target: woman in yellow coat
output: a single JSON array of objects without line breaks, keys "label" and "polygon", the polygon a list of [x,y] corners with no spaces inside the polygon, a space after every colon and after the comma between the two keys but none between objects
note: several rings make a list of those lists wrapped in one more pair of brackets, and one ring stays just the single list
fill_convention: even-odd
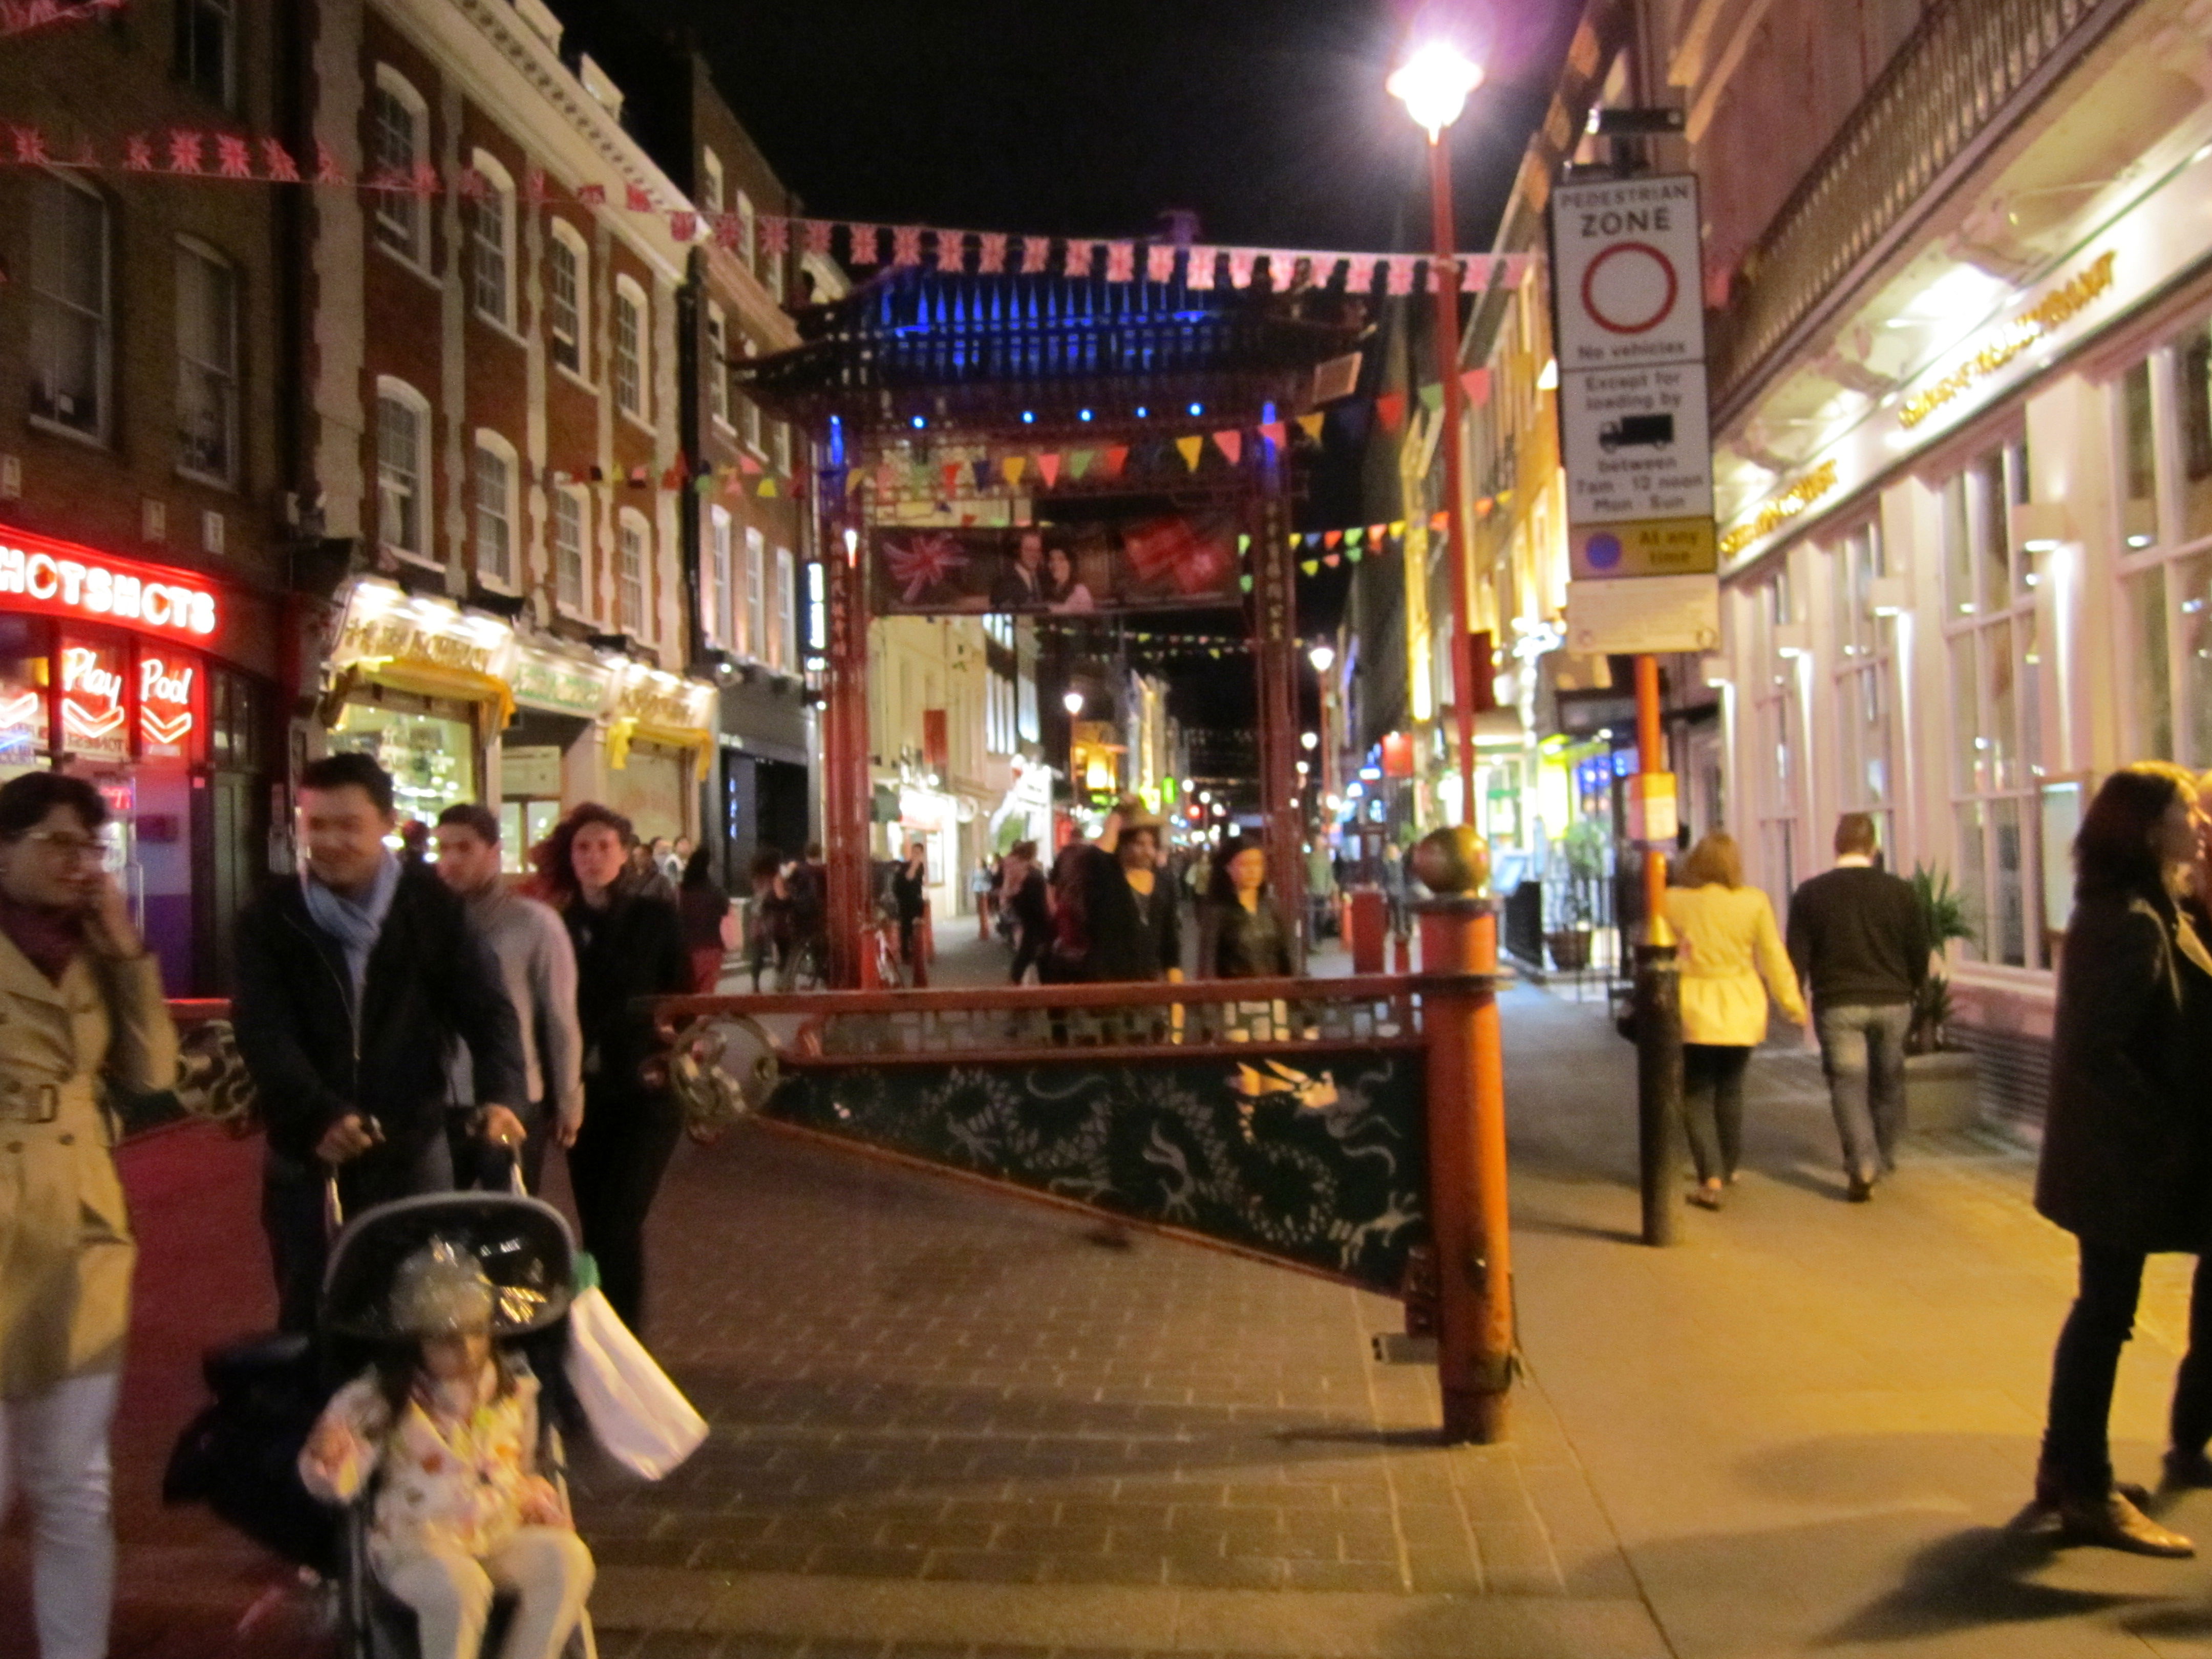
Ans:
[{"label": "woman in yellow coat", "polygon": [[1725,1184],[1735,1180],[1741,1149],[1744,1074],[1752,1050],[1766,1035],[1769,993],[1788,1018],[1802,1024],[1808,1018],[1798,984],[1765,893],[1743,884],[1740,853],[1731,836],[1715,830],[1698,842],[1680,867],[1683,884],[1666,892],[1666,915],[1679,937],[1686,1126],[1699,1185],[1690,1195],[1690,1202],[1717,1210]]},{"label": "woman in yellow coat", "polygon": [[155,962],[146,951],[115,883],[104,869],[99,832],[108,814],[99,793],[83,779],[38,771],[0,786],[0,1521],[19,1482],[33,1511],[35,1620],[40,1659],[100,1659],[106,1654],[114,1572],[108,1443],[129,1319],[135,1245],[111,1149],[112,1135],[99,1091],[102,1079],[142,1092],[173,1084],[178,1050]]}]

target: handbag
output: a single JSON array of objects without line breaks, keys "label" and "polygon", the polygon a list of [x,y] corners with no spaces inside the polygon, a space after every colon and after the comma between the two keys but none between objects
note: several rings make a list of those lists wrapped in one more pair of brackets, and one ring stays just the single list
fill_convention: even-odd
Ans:
[{"label": "handbag", "polygon": [[579,1256],[579,1290],[569,1309],[566,1374],[594,1439],[617,1463],[649,1480],[659,1480],[681,1464],[707,1437],[708,1424],[625,1325],[606,1299],[586,1256]]}]

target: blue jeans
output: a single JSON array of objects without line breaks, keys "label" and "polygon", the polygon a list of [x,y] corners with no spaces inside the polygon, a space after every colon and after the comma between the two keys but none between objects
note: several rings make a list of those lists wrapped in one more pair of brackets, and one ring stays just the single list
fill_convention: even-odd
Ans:
[{"label": "blue jeans", "polygon": [[1905,1040],[1911,1019],[1909,1005],[1822,1006],[1816,1014],[1816,1029],[1847,1175],[1869,1183],[1895,1166],[1894,1149],[1905,1120]]}]

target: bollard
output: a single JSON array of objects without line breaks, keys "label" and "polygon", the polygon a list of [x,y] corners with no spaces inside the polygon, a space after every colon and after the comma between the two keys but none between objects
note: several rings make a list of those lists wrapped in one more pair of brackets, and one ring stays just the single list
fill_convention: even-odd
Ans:
[{"label": "bollard", "polygon": [[1636,1001],[1639,1162],[1644,1243],[1656,1248],[1675,1243],[1680,1205],[1676,1126],[1682,1115],[1684,1084],[1678,952],[1673,942],[1640,944],[1637,948]]},{"label": "bollard", "polygon": [[1422,988],[1427,1045],[1427,1124],[1431,1221],[1436,1261],[1438,1363],[1445,1440],[1490,1443],[1506,1437],[1514,1349],[1501,1030],[1493,982],[1472,983],[1458,975],[1495,975],[1498,963],[1497,912],[1481,894],[1487,875],[1487,847],[1470,830],[1440,830],[1420,844],[1420,878],[1437,897],[1419,906],[1422,972],[1446,978]]},{"label": "bollard", "polygon": [[1387,896],[1379,888],[1364,886],[1352,890],[1346,896],[1350,929],[1347,942],[1355,974],[1379,974],[1384,970],[1384,943],[1388,923]]}]

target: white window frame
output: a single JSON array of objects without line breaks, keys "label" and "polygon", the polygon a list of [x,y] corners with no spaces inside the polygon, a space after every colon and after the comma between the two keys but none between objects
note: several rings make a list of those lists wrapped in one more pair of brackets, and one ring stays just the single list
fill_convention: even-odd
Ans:
[{"label": "white window frame", "polygon": [[727,358],[728,331],[725,311],[719,304],[709,300],[706,307],[707,362],[705,368],[710,414],[717,425],[726,432],[732,430],[730,416],[730,373]]},{"label": "white window frame", "polygon": [[[100,229],[99,266],[95,287],[97,309],[88,308],[72,295],[51,291],[39,285],[40,257],[34,241],[29,272],[33,314],[31,335],[30,420],[42,428],[106,447],[114,430],[115,374],[114,370],[115,299],[113,281],[115,232],[113,208],[105,195],[80,180],[51,170],[37,179],[33,191],[51,188],[73,191],[98,209]],[[88,428],[61,416],[38,410],[41,326],[49,316],[69,328],[91,327],[97,409],[94,422]],[[33,237],[49,235],[58,215],[33,214]]]},{"label": "white window frame", "polygon": [[796,598],[796,562],[792,549],[779,546],[775,555],[776,587],[774,610],[776,621],[769,660],[777,669],[790,669],[796,644],[797,617]]},{"label": "white window frame", "polygon": [[[373,191],[372,236],[378,247],[427,275],[432,271],[432,249],[427,199],[406,189]],[[406,77],[387,63],[375,64],[370,111],[372,145],[371,172],[401,164],[386,148],[386,123],[379,96],[388,96],[410,115],[411,128],[403,172],[411,178],[413,169],[428,157],[429,119],[427,100]]]},{"label": "white window frame", "polygon": [[[1978,927],[1975,939],[1962,942],[1965,955],[1996,968],[2047,969],[2040,830],[2042,782],[2040,708],[2045,683],[2038,651],[2022,641],[2041,640],[2034,557],[2013,536],[2010,507],[2027,497],[2025,446],[2016,434],[1993,438],[1937,486],[1943,590],[1942,628],[1952,729],[1972,750],[1955,748],[1946,759],[1955,879]],[[2012,731],[2004,732],[1983,699],[1996,697],[1999,669],[2010,701]],[[2016,885],[2019,951],[2002,929],[2007,883]],[[2006,875],[2003,825],[2012,822],[2014,870]],[[1969,592],[1962,591],[1959,534],[1964,533]],[[2003,548],[2002,571],[1982,557],[1995,544]],[[1997,462],[1994,487],[1987,482],[1991,461]],[[1964,532],[1958,532],[1957,507],[1964,507]],[[1993,649],[2001,642],[2004,653],[2000,665]]]},{"label": "white window frame", "polygon": [[[175,239],[175,324],[178,471],[182,475],[222,489],[234,488],[238,481],[240,407],[239,277],[236,265],[214,248],[193,237],[180,235]],[[216,325],[225,337],[222,343],[205,356],[195,356],[191,349],[185,305],[187,260],[220,273],[224,289],[222,307],[227,313]],[[213,387],[220,404],[222,465],[213,469],[198,465],[189,447],[189,435],[183,430],[185,412],[192,405],[194,387]]]},{"label": "white window frame", "polygon": [[749,525],[745,528],[745,571],[744,599],[744,628],[739,647],[744,657],[756,661],[767,660],[763,647],[766,623],[767,544],[764,532],[759,527]]},{"label": "white window frame", "polygon": [[[392,555],[419,563],[435,566],[432,416],[430,402],[411,385],[393,377],[379,375],[377,381],[378,421],[376,433],[379,507],[377,520],[379,543]],[[384,494],[390,462],[386,451],[383,409],[386,401],[410,410],[416,422],[416,453],[411,485],[416,507],[416,533],[423,544],[418,550],[385,538]]]},{"label": "white window frame", "polygon": [[[480,428],[476,430],[471,477],[471,531],[475,539],[477,576],[483,586],[505,593],[520,592],[520,467],[515,447],[495,431]],[[483,485],[483,463],[488,455],[503,469],[504,481],[495,514],[504,529],[506,571],[495,572],[490,566],[489,523],[495,503],[488,502]]]},{"label": "white window frame", "polygon": [[[473,151],[470,165],[489,186],[483,198],[464,201],[469,253],[467,278],[471,305],[477,315],[511,335],[516,327],[517,220],[515,185],[512,176],[494,156],[479,149]],[[483,265],[489,257],[499,261],[496,283],[486,283]],[[486,219],[491,219],[493,235],[485,234]]]},{"label": "white window frame", "polygon": [[701,183],[701,207],[707,214],[720,215],[725,210],[725,172],[720,158],[712,148],[702,146]]},{"label": "white window frame", "polygon": [[[226,111],[234,110],[237,88],[237,9],[234,0],[175,0],[175,64],[178,80],[200,92]],[[188,19],[195,15],[210,16],[218,20],[222,35],[219,53],[219,89],[210,94],[197,78],[187,71],[182,61],[187,40]]]},{"label": "white window frame", "polygon": [[757,274],[757,216],[753,204],[746,191],[740,188],[735,193],[735,211],[739,221],[739,235],[737,256],[749,274]]},{"label": "white window frame", "polygon": [[618,630],[639,642],[653,639],[650,578],[653,556],[653,539],[651,521],[635,507],[622,507],[617,517],[617,624]]},{"label": "white window frame", "polygon": [[778,420],[772,423],[773,457],[779,473],[787,477],[791,477],[793,464],[793,446],[791,428],[787,422]]},{"label": "white window frame", "polygon": [[[739,399],[738,423],[740,437],[746,448],[756,456],[765,460],[767,454],[764,446],[762,413],[757,404],[749,396]],[[739,354],[744,358],[750,361],[755,355],[755,349],[749,336],[739,341]]]},{"label": "white window frame", "polygon": [[720,648],[731,643],[734,590],[734,520],[727,507],[713,504],[709,509],[709,556],[707,576],[709,590],[702,596],[702,612],[703,629],[708,643]]},{"label": "white window frame", "polygon": [[1788,554],[1782,556],[1760,584],[1744,595],[1751,622],[1753,804],[1759,832],[1759,866],[1770,898],[1784,912],[1796,884],[1812,872],[1801,866],[1801,829],[1808,806],[1805,798],[1808,764],[1802,655],[1784,653],[1778,635],[1781,629],[1796,626],[1797,612]]},{"label": "white window frame", "polygon": [[[2203,444],[2212,434],[2191,434],[2191,403],[2212,410],[2212,383],[2199,392],[2189,386],[2189,356],[2203,351],[2198,371],[2212,381],[2211,319],[2199,318],[2170,334],[2110,384],[2115,485],[2112,492],[2120,592],[2115,609],[2117,651],[2124,678],[2144,676],[2125,686],[2122,700],[2128,753],[2212,768],[2212,671],[2192,669],[2212,646],[2212,527],[2191,534],[2190,489],[2206,489],[2208,478],[2189,477],[2192,441]],[[2151,418],[2152,492],[2148,516],[2130,498],[2125,382],[2138,368],[2147,374]],[[2148,692],[2161,707],[2144,708]],[[2145,615],[2145,599],[2156,607],[2154,615]],[[2200,705],[2191,706],[2192,682]]]},{"label": "white window frame", "polygon": [[[587,386],[591,384],[589,340],[592,291],[590,280],[591,252],[585,235],[567,220],[556,216],[550,219],[548,247],[546,321],[549,359],[555,368]],[[574,276],[573,294],[569,297],[569,333],[565,337],[557,324],[552,282],[554,268],[550,251],[556,246],[566,252],[573,261]],[[576,362],[572,366],[559,360],[560,342],[569,339]]]},{"label": "white window frame", "polygon": [[1895,868],[1905,855],[1896,839],[1899,824],[1898,733],[1898,684],[1895,617],[1878,613],[1873,584],[1885,576],[1884,550],[1878,524],[1869,518],[1836,538],[1825,551],[1830,589],[1830,613],[1836,641],[1832,676],[1838,762],[1838,812],[1863,812],[1876,820],[1881,846]]},{"label": "white window frame", "polygon": [[[626,417],[649,427],[650,391],[651,313],[649,302],[641,286],[627,275],[616,277],[611,325],[611,377],[617,408]],[[626,331],[623,313],[628,307],[631,325]]]},{"label": "white window frame", "polygon": [[[586,487],[573,484],[557,486],[552,495],[549,537],[552,556],[556,608],[580,617],[589,614],[592,501]],[[564,544],[562,532],[563,506],[574,508],[576,534],[573,549]]]}]

